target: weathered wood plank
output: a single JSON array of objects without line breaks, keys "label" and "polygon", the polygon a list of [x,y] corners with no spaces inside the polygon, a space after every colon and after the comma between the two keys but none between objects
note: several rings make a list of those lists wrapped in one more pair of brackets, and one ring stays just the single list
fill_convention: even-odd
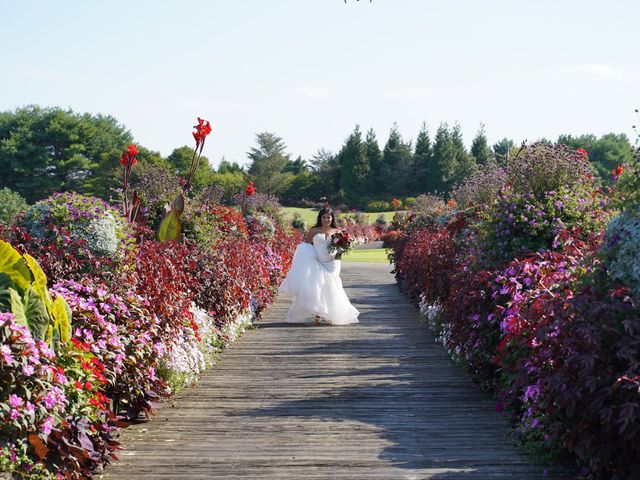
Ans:
[{"label": "weathered wood plank", "polygon": [[[452,363],[422,325],[414,306],[398,291],[387,264],[343,264],[343,283],[352,301],[361,312],[361,324],[338,327],[313,327],[290,325],[282,321],[291,299],[283,297],[273,304],[255,330],[248,331],[240,341],[221,356],[219,364],[202,377],[200,384],[163,403],[153,421],[130,427],[120,435],[124,446],[119,461],[107,469],[106,479],[316,479],[507,479],[530,480],[542,478],[543,466],[531,465],[529,458],[512,444],[506,415],[495,411],[493,400],[479,391]],[[558,470],[546,478],[571,478]]]}]

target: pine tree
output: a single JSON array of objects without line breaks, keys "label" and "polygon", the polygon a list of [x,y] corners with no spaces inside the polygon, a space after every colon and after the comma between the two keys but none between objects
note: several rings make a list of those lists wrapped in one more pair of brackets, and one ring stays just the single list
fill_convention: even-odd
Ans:
[{"label": "pine tree", "polygon": [[447,187],[449,189],[456,183],[460,182],[476,169],[476,165],[475,160],[467,151],[463,141],[460,124],[456,123],[451,132],[451,139],[454,158],[454,171],[453,176],[449,179]]},{"label": "pine tree", "polygon": [[378,192],[383,186],[381,171],[382,159],[382,154],[374,131],[371,127],[367,133],[365,141],[365,152],[370,168],[369,188],[371,193]]},{"label": "pine tree", "polygon": [[416,142],[411,171],[411,195],[418,195],[426,192],[428,188],[429,175],[434,171],[432,147],[426,124],[427,123],[423,123],[420,131],[417,137]]},{"label": "pine tree", "polygon": [[340,166],[340,184],[348,202],[359,204],[368,194],[368,182],[370,178],[370,167],[368,162],[360,128],[357,124],[355,129],[347,139],[338,155],[338,159]]},{"label": "pine tree", "polygon": [[477,165],[485,165],[494,158],[493,153],[491,149],[488,145],[487,139],[485,134],[484,125],[482,123],[475,138],[473,139],[471,147],[471,154],[474,158]]},{"label": "pine tree", "polygon": [[455,171],[454,158],[451,136],[447,123],[441,123],[435,135],[432,157],[432,162],[433,168],[429,173],[427,179],[427,192],[432,193],[441,193],[446,189],[446,185],[453,176]]},{"label": "pine tree", "polygon": [[499,165],[504,165],[506,161],[507,156],[511,149],[515,148],[515,143],[510,139],[505,138],[493,145],[494,156],[495,162]]},{"label": "pine tree", "polygon": [[286,189],[287,184],[291,179],[293,175],[283,171],[289,160],[289,155],[285,154],[286,146],[283,139],[272,133],[268,132],[263,132],[256,135],[257,147],[252,147],[247,154],[252,162],[248,171],[249,175],[253,178],[256,188],[261,192],[277,194]]},{"label": "pine tree", "polygon": [[397,196],[407,194],[409,190],[407,183],[410,173],[410,167],[412,160],[412,151],[411,142],[405,143],[402,138],[395,123],[390,131],[389,138],[383,150],[382,164],[380,171],[381,180],[384,182],[384,187],[380,190],[384,193]]}]

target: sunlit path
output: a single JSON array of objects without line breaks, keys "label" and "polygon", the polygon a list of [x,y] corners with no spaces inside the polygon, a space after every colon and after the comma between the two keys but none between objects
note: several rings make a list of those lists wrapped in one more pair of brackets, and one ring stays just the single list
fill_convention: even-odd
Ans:
[{"label": "sunlit path", "polygon": [[289,301],[283,298],[273,305],[257,329],[246,333],[238,343],[223,354],[220,364],[206,375],[197,387],[181,393],[160,409],[152,422],[133,426],[120,435],[125,449],[119,453],[120,460],[107,469],[106,479],[224,478],[229,479],[495,479],[542,479],[543,466],[532,465],[526,455],[512,445],[506,414],[495,412],[494,401],[477,390],[451,362],[420,322],[415,308],[398,290],[388,264],[343,264],[343,280],[352,301],[361,312],[361,324],[342,327],[309,327],[289,325],[281,322]]}]

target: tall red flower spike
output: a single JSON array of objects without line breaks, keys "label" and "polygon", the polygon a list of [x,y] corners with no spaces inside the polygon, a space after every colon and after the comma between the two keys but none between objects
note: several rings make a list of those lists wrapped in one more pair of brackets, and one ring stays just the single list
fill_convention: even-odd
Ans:
[{"label": "tall red flower spike", "polygon": [[204,119],[197,117],[198,124],[193,127],[195,130],[192,134],[196,142],[188,176],[187,175],[187,180],[183,187],[184,193],[188,192],[191,186],[191,182],[197,168],[206,138],[212,131],[211,123]]},{"label": "tall red flower spike", "polygon": [[256,190],[254,186],[254,182],[252,181],[250,181],[245,190],[245,194],[248,196],[251,196],[255,194]]}]

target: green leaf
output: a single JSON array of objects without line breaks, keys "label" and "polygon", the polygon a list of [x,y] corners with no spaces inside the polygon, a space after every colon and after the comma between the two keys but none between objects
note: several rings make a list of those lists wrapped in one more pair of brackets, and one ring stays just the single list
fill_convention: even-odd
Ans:
[{"label": "green leaf", "polygon": [[13,313],[16,324],[17,323],[28,327],[28,324],[26,310],[23,300],[19,293],[13,288],[9,288],[11,312]]},{"label": "green leaf", "polygon": [[27,323],[31,331],[33,337],[38,340],[45,340],[50,321],[50,317],[47,311],[45,304],[40,296],[33,288],[29,288],[24,294],[22,300],[23,308]]},{"label": "green leaf", "polygon": [[172,209],[165,215],[160,224],[158,232],[158,240],[162,242],[178,240],[181,234],[182,228],[179,215],[176,211]]},{"label": "green leaf", "polygon": [[0,240],[0,272],[7,274],[16,285],[18,291],[22,292],[28,288],[31,283],[31,275],[29,270],[22,255],[8,243]]},{"label": "green leaf", "polygon": [[9,291],[9,288],[16,288],[15,283],[11,279],[9,275],[3,272],[0,272],[0,311],[5,312],[10,311],[11,307],[11,303]]},{"label": "green leaf", "polygon": [[60,296],[58,296],[53,303],[53,314],[57,328],[59,331],[60,339],[63,343],[68,341],[71,336],[71,311],[69,306],[64,298]]},{"label": "green leaf", "polygon": [[47,287],[47,279],[45,274],[35,259],[30,255],[25,253],[23,256],[28,267],[33,275],[34,281],[32,285],[34,289],[40,296],[43,301],[48,311],[51,315],[53,312],[53,301]]}]

